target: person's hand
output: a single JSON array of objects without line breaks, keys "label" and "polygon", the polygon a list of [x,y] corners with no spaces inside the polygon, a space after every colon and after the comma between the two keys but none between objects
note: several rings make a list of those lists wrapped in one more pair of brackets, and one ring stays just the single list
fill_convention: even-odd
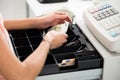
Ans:
[{"label": "person's hand", "polygon": [[3,76],[0,74],[0,80],[5,80]]},{"label": "person's hand", "polygon": [[[43,28],[42,26],[43,29],[47,28],[51,26],[54,26],[55,25],[64,23],[66,21],[71,22],[71,20],[67,13],[63,12],[55,12],[51,13],[47,15],[42,17],[43,21]],[[38,28],[40,26],[39,24]]]},{"label": "person's hand", "polygon": [[44,36],[45,40],[49,41],[50,45],[50,49],[54,49],[59,47],[63,45],[67,40],[68,35],[64,33],[60,32],[58,32],[53,30],[51,31],[50,31]]}]

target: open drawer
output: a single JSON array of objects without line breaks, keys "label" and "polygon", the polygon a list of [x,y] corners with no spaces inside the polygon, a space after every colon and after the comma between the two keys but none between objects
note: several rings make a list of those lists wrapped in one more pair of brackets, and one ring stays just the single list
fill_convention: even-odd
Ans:
[{"label": "open drawer", "polygon": [[[89,41],[82,31],[79,29],[77,25],[72,25],[72,27],[69,27],[69,28],[67,32],[68,36],[69,36],[67,42],[60,47],[49,51],[49,53],[47,57],[47,59],[43,68],[40,74],[39,74],[40,76],[54,74],[70,72],[78,71],[83,70],[94,69],[98,69],[103,67],[103,59],[99,53],[98,53],[94,47]],[[39,45],[42,40],[43,33],[48,30],[31,29],[26,29],[28,30],[21,30],[9,31],[9,33],[14,49],[15,53],[19,60],[24,61]]]}]

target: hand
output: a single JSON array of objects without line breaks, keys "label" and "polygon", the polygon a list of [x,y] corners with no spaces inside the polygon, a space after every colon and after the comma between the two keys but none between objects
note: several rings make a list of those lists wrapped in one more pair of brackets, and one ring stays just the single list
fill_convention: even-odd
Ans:
[{"label": "hand", "polygon": [[0,74],[0,80],[5,80],[3,76]]},{"label": "hand", "polygon": [[52,13],[42,17],[43,21],[43,27],[42,28],[44,29],[49,27],[52,26],[59,24],[61,24],[65,22],[66,21],[71,22],[71,20],[67,13],[61,12],[54,12]]},{"label": "hand", "polygon": [[50,45],[50,49],[58,48],[59,47],[63,45],[67,40],[68,35],[64,33],[60,32],[59,32],[52,30],[53,31],[49,31],[44,37],[48,42],[49,40],[51,47]]}]

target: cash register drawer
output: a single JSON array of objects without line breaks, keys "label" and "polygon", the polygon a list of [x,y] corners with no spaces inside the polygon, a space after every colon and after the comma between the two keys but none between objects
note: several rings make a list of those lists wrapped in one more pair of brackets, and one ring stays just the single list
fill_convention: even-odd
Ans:
[{"label": "cash register drawer", "polygon": [[[68,36],[68,41],[62,46],[56,49],[49,51],[47,58],[47,59],[43,68],[41,72],[38,76],[42,76],[49,75],[57,74],[68,73],[82,71],[98,69],[102,69],[103,65],[103,58],[101,56],[94,47],[89,41],[82,31],[79,29],[77,25],[72,25],[72,27],[69,27],[68,31],[67,32]],[[38,46],[42,40],[42,34],[48,30],[31,29],[27,29],[25,30],[19,30],[9,31],[9,33],[14,49],[15,53],[19,60],[24,61]],[[72,60],[72,63],[66,63],[68,62],[66,61],[70,62],[68,61]],[[67,62],[65,63],[61,63],[65,61]],[[85,73],[88,74],[90,73]]]}]

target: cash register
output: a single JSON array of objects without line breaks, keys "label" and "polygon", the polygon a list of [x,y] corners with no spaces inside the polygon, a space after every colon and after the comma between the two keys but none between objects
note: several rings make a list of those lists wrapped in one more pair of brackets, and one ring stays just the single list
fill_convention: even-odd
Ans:
[{"label": "cash register", "polygon": [[[92,60],[100,60],[99,56],[93,59],[88,57],[89,52],[90,51],[87,51],[88,55],[84,55],[85,52],[86,54],[86,50],[84,51],[83,49],[82,53],[84,53],[81,55],[75,54],[79,52],[81,53],[81,49],[80,51],[78,51],[74,49],[75,45],[73,48],[66,48],[68,49],[62,48],[67,44],[65,44],[61,47],[59,47],[65,50],[61,50],[60,49],[61,53],[55,51],[59,51],[59,48],[50,52],[50,55],[52,52],[52,56],[57,55],[59,56],[57,56],[54,57],[55,61],[55,63],[58,62],[57,66],[58,70],[57,69],[56,73],[44,74],[43,73],[46,67],[48,67],[49,68],[47,64],[53,64],[49,62],[47,58],[46,63],[41,74],[38,76],[36,80],[74,80],[120,80],[120,71],[119,73],[120,65],[120,54],[115,54],[107,49],[97,40],[95,36],[91,33],[86,24],[86,21],[83,20],[83,15],[82,15],[86,8],[88,8],[93,5],[92,1],[84,0],[68,0],[68,2],[62,3],[49,4],[45,4],[45,5],[40,3],[36,0],[26,0],[28,5],[30,8],[30,9],[34,14],[29,16],[38,16],[47,11],[54,10],[62,7],[66,8],[67,6],[74,14],[75,12],[76,20],[76,27],[70,27],[68,31],[67,30],[67,34],[71,35],[71,32],[76,35],[77,35],[79,40],[81,41],[81,44],[84,44],[86,41],[91,44],[93,48],[90,47],[88,48],[96,52],[101,56],[102,62],[101,60],[102,67],[96,68],[98,67],[91,68],[89,67],[94,65],[99,62],[91,63],[91,59]],[[73,55],[72,57],[67,57],[66,59],[65,54],[68,52],[61,52],[63,51],[68,51],[69,55],[70,54],[72,53]],[[113,1],[110,3],[114,3],[117,8],[116,2],[118,5],[119,1],[120,0],[108,0],[109,1]],[[74,66],[75,65],[77,66],[70,68],[70,66]],[[53,69],[51,68],[47,71],[50,72],[49,70]],[[87,66],[85,69],[85,64]],[[83,69],[79,67],[83,67],[84,69]],[[68,37],[69,40],[73,39],[74,38],[69,39]],[[58,55],[62,56],[64,57],[59,57],[60,56]],[[75,50],[75,51],[71,51],[71,50]],[[81,37],[85,36],[84,37],[84,38]],[[119,4],[118,7],[119,9]],[[95,0],[97,1],[99,0]],[[67,43],[69,43],[68,41]],[[68,54],[66,55],[68,56]],[[52,60],[51,58],[50,60]],[[88,62],[89,60],[90,62]],[[49,58],[49,55],[48,56]],[[61,61],[58,61],[59,60]],[[54,64],[54,61],[53,62]],[[87,64],[88,63],[90,64]]]}]

